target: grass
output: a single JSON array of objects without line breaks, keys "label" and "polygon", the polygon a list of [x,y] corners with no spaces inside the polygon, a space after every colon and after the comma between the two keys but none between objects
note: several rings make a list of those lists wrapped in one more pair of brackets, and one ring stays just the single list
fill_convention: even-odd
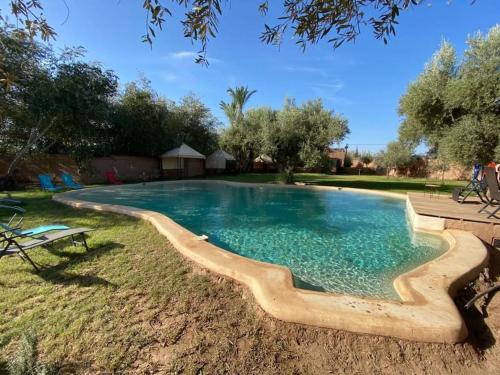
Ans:
[{"label": "grass", "polygon": [[[184,313],[194,307],[198,308],[207,296],[221,292],[206,277],[192,273],[189,266],[162,236],[146,223],[129,217],[100,212],[76,210],[53,202],[48,193],[27,192],[13,196],[26,202],[25,228],[44,223],[59,223],[74,226],[86,226],[99,229],[91,234],[88,242],[91,250],[87,253],[82,246],[75,247],[63,241],[48,250],[40,249],[29,252],[33,260],[42,266],[42,271],[37,275],[28,263],[17,257],[5,257],[0,260],[0,370],[5,369],[20,337],[27,331],[32,331],[40,338],[39,346],[45,361],[71,367],[92,366],[101,371],[120,371],[129,367],[136,359],[141,348],[153,342],[174,340],[179,326],[158,332],[151,324],[162,312],[167,311],[173,316]],[[245,302],[241,301],[232,305],[238,315],[246,315],[239,310]],[[230,319],[221,321],[219,325],[232,324]]]},{"label": "grass", "polygon": [[[295,176],[295,181],[318,185],[367,189],[380,190],[402,193],[413,191],[420,192],[424,191],[426,182],[441,184],[441,180],[427,180],[423,178],[414,178],[392,177],[368,175],[334,175],[307,173],[297,173]],[[282,176],[276,173],[262,173],[264,174],[252,173],[232,175],[211,176],[212,179],[220,179],[230,181],[260,183],[279,183],[283,181]],[[439,191],[450,195],[455,187],[463,187],[467,183],[462,181],[445,180]]]},{"label": "grass", "polygon": [[[26,203],[25,228],[44,223],[56,223],[97,228],[89,237],[90,252],[63,241],[48,249],[32,250],[29,255],[42,267],[41,273],[35,273],[29,264],[16,257],[0,258],[0,374],[7,371],[12,358],[31,359],[23,354],[23,336],[35,334],[37,354],[31,362],[58,369],[62,373],[169,373],[204,374],[229,373],[262,374],[377,373],[382,368],[389,373],[485,373],[484,368],[497,357],[496,345],[484,359],[474,344],[452,345],[425,344],[299,325],[278,321],[263,312],[245,289],[191,265],[180,256],[166,239],[147,223],[130,217],[103,212],[74,209],[51,201],[51,194],[37,191],[25,191],[13,195]],[[272,181],[273,175],[249,176],[249,180]],[[312,175],[307,178],[333,178],[329,176]]]}]

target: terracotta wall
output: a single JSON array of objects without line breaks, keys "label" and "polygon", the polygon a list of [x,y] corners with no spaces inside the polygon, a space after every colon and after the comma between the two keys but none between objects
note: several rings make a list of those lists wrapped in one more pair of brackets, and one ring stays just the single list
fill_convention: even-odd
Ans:
[{"label": "terracotta wall", "polygon": [[106,171],[111,170],[115,170],[118,178],[125,182],[142,181],[148,181],[160,178],[160,164],[159,159],[151,157],[117,156],[104,157],[94,158],[82,168],[81,175],[82,181],[85,183],[99,184],[107,182],[105,175]]},{"label": "terracotta wall", "polygon": [[[30,183],[38,183],[38,175],[42,173],[51,175],[54,180],[61,182],[59,177],[62,171],[70,173],[76,178],[79,176],[78,167],[72,158],[66,155],[37,155],[37,156],[28,161],[23,161],[18,165],[16,175],[16,181],[23,184]],[[8,155],[0,155],[0,176],[5,174],[13,157]]]},{"label": "terracotta wall", "polygon": [[[79,168],[73,159],[66,155],[40,155],[21,163],[16,174],[16,179],[18,183],[38,183],[38,174],[43,173],[51,175],[56,182],[60,182],[60,175],[63,170],[72,174],[76,180],[88,184],[95,184],[106,183],[105,172],[111,169],[115,169],[119,178],[124,181],[145,181],[157,179],[160,175],[159,162],[158,158],[146,157],[122,156],[101,157],[90,160],[83,168]],[[10,156],[0,155],[0,175],[5,174],[12,157]]]}]

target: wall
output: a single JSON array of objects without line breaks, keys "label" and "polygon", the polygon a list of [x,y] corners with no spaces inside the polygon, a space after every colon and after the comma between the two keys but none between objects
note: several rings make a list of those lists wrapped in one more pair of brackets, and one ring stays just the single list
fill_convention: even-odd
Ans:
[{"label": "wall", "polygon": [[117,156],[111,156],[107,157],[101,157],[92,159],[85,167],[81,173],[82,182],[90,184],[101,183],[107,183],[105,176],[106,171],[114,169],[117,173],[118,178],[125,182],[130,181],[148,181],[157,179],[160,175],[160,163],[159,159],[151,157]]},{"label": "wall", "polygon": [[[62,171],[64,171],[72,174],[75,178],[79,176],[78,171],[78,167],[72,158],[66,155],[37,155],[30,160],[21,162],[17,168],[17,172],[15,177],[17,182],[23,184],[38,183],[38,175],[42,173],[50,175],[56,182],[60,182],[60,175]],[[7,155],[0,155],[0,176],[5,175],[9,165],[13,158],[13,156]]]},{"label": "wall", "polygon": [[[16,181],[21,184],[34,183],[38,184],[38,174],[43,173],[49,174],[56,182],[60,182],[60,175],[62,171],[68,172],[74,176],[76,180],[86,184],[95,184],[106,183],[105,172],[111,169],[116,169],[118,177],[124,181],[139,181],[156,179],[160,176],[159,165],[159,159],[150,157],[116,156],[94,158],[85,164],[84,168],[79,168],[74,160],[67,155],[39,155],[27,161],[21,162],[16,173]],[[0,155],[0,176],[5,174],[12,157],[7,155]]]}]

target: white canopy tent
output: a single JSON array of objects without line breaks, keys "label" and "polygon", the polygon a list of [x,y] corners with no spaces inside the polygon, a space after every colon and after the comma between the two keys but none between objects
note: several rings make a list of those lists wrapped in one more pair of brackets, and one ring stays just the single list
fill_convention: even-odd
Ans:
[{"label": "white canopy tent", "polygon": [[190,177],[202,175],[204,174],[204,161],[206,157],[189,146],[183,143],[182,145],[168,151],[161,155],[160,155],[162,171],[166,177]]},{"label": "white canopy tent", "polygon": [[206,168],[208,169],[221,170],[226,170],[228,162],[235,162],[236,160],[234,157],[221,149],[219,149],[207,157],[206,162]]},{"label": "white canopy tent", "polygon": [[257,163],[273,164],[274,163],[272,158],[269,156],[265,154],[262,154],[260,155],[254,159],[254,162]]}]

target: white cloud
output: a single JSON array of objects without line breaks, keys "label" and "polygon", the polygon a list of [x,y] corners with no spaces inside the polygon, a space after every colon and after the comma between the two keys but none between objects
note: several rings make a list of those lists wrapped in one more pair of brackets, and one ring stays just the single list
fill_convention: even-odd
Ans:
[{"label": "white cloud", "polygon": [[288,71],[295,72],[309,73],[314,74],[318,74],[322,76],[327,76],[327,74],[324,69],[314,67],[304,66],[285,66],[284,69]]},{"label": "white cloud", "polygon": [[338,94],[344,87],[343,82],[339,81],[333,81],[335,82],[318,83],[314,83],[310,85],[310,87],[316,96],[320,97],[325,101],[335,105],[346,106],[352,105],[354,103],[347,98],[343,96]]},{"label": "white cloud", "polygon": [[174,52],[169,54],[168,57],[173,59],[180,60],[188,58],[193,59],[198,55],[196,52],[188,51],[177,51],[179,52]]},{"label": "white cloud", "polygon": [[314,89],[325,91],[332,91],[337,92],[344,88],[344,84],[342,82],[338,81],[339,82],[327,83],[315,83],[310,86]]},{"label": "white cloud", "polygon": [[[172,61],[178,61],[191,60],[193,63],[195,60],[199,55],[199,53],[191,51],[176,51],[178,52],[173,52],[167,55],[166,59]],[[217,64],[222,62],[222,60],[212,57],[207,56],[206,58],[209,64]]]},{"label": "white cloud", "polygon": [[176,74],[168,72],[166,73],[162,73],[162,76],[165,81],[169,82],[173,82],[177,81],[179,77]]}]

